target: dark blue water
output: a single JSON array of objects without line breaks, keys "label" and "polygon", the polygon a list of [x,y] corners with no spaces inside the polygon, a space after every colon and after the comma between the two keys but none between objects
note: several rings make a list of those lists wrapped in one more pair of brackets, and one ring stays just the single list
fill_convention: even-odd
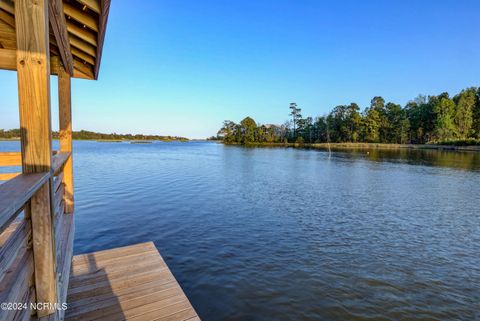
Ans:
[{"label": "dark blue water", "polygon": [[[153,240],[201,317],[205,320],[480,320],[480,154],[430,151],[336,152],[332,154],[313,150],[243,148],[203,142],[140,144],[84,142],[74,143],[76,218],[75,254]],[[18,150],[17,142],[0,142],[0,150]]]}]

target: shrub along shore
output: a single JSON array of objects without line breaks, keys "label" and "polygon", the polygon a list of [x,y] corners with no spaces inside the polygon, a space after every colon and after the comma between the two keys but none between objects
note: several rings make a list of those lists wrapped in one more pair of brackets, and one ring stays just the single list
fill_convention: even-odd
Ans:
[{"label": "shrub along shore", "polygon": [[473,151],[480,152],[480,144],[476,145],[454,145],[444,144],[446,145],[438,144],[397,144],[375,143],[347,143],[349,142],[341,143],[254,143],[244,144],[232,142],[229,143],[222,141],[225,145],[240,145],[248,147],[295,148],[299,148],[329,150],[327,149],[336,150],[363,150],[375,149],[384,150],[407,149],[420,149],[441,150],[464,151]]}]

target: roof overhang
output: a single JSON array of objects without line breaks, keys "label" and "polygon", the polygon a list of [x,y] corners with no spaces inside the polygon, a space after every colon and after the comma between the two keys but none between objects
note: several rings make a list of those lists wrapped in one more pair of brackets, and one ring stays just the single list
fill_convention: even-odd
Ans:
[{"label": "roof overhang", "polygon": [[[49,0],[50,44],[51,71],[52,75],[58,73],[58,68],[63,68],[74,78],[97,79],[98,77],[110,5],[110,0]],[[16,47],[15,15],[14,0],[0,0],[0,69],[16,70]]]}]

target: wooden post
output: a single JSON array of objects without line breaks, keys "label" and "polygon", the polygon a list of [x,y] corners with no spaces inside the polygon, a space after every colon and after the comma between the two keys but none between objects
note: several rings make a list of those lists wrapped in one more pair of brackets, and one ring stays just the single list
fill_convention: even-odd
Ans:
[{"label": "wooden post", "polygon": [[[17,67],[21,136],[22,162],[22,169],[24,173],[40,172],[51,172],[52,166],[52,147],[50,109],[50,72],[48,0],[15,0],[15,18],[17,42]],[[32,197],[27,215],[31,216],[32,224],[34,265],[36,297],[38,303],[57,303],[57,290],[55,253],[51,198],[51,179]],[[42,317],[54,313],[55,309],[52,306],[37,310],[37,316]]]},{"label": "wooden post", "polygon": [[[71,105],[71,80],[70,75],[66,72],[64,68],[60,66],[58,72],[58,83],[59,105],[59,124],[60,150],[64,152],[72,152],[72,128]],[[63,170],[64,174],[63,179],[65,186],[64,203],[65,201],[65,213],[69,214],[74,212],[74,200],[73,177],[73,152],[66,162]]]}]

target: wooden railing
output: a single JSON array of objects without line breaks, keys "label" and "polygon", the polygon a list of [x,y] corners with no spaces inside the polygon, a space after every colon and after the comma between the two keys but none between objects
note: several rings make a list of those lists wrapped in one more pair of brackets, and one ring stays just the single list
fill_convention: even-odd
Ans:
[{"label": "wooden railing", "polygon": [[[66,301],[68,282],[73,246],[73,238],[74,232],[73,215],[65,213],[65,201],[64,166],[71,156],[71,152],[58,152],[53,156],[51,172],[25,174],[19,173],[0,185],[0,302],[23,303],[36,303],[36,287],[34,275],[36,266],[34,249],[32,245],[35,228],[35,224],[29,215],[32,200],[48,184],[51,197],[51,218],[54,243],[54,260],[55,264],[57,303],[62,303]],[[21,166],[19,153],[0,153],[0,166]],[[28,308],[21,311],[9,310],[3,310],[1,319],[28,319],[32,310]],[[59,309],[55,314],[47,316],[49,320],[62,319],[63,310]],[[4,173],[2,179],[8,178]]]}]

